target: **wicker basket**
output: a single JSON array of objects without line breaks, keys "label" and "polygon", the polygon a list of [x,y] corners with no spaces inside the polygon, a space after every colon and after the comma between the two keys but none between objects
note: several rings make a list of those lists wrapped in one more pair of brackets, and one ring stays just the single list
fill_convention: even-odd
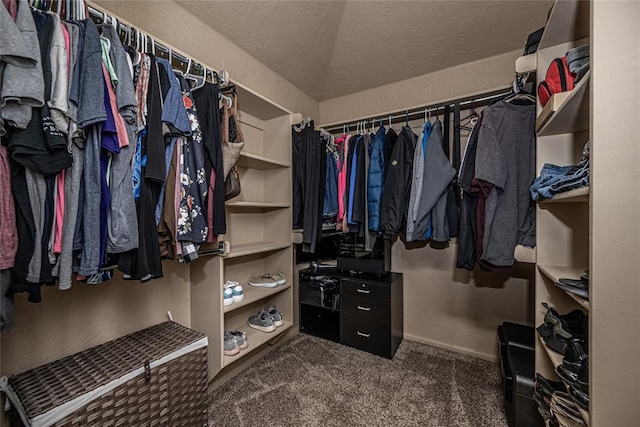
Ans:
[{"label": "wicker basket", "polygon": [[5,389],[13,407],[13,419],[29,426],[173,426],[178,427],[207,426],[207,337],[202,334],[173,322],[165,322],[75,354],[11,377]]}]

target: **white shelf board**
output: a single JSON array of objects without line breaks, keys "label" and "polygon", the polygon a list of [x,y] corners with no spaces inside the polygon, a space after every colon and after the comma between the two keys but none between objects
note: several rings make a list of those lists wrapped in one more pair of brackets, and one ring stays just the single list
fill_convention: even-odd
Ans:
[{"label": "white shelf board", "polygon": [[517,245],[514,252],[514,257],[516,261],[523,263],[536,263],[536,248],[526,247],[527,246]]},{"label": "white shelf board", "polygon": [[573,293],[566,291],[565,292],[566,294],[577,302],[581,306],[588,311],[589,311],[589,301]]},{"label": "white shelf board", "polygon": [[236,86],[236,90],[238,97],[238,108],[254,116],[263,120],[268,120],[277,117],[285,115],[291,112],[250,89],[237,82],[233,82]]},{"label": "white shelf board", "polygon": [[590,187],[583,187],[576,189],[561,193],[556,194],[553,198],[540,200],[537,202],[541,204],[562,203],[583,203],[589,201]]},{"label": "white shelf board", "polygon": [[244,298],[243,300],[224,307],[224,314],[261,300],[284,291],[291,287],[291,283],[286,283],[283,285],[277,286],[273,288],[255,287],[247,284],[243,286]]},{"label": "white shelf board", "polygon": [[255,210],[263,212],[280,209],[289,208],[291,204],[282,203],[260,202],[252,202],[243,201],[239,202],[226,202],[225,207],[229,209]]},{"label": "white shelf board", "polygon": [[267,333],[254,329],[245,324],[247,327],[242,327],[242,331],[246,332],[249,346],[245,349],[240,351],[238,354],[231,356],[224,355],[223,360],[223,367],[224,367],[241,359],[255,350],[264,344],[283,334],[288,329],[293,326],[293,323],[285,321],[283,326],[279,327],[274,332]]},{"label": "white shelf board", "polygon": [[590,28],[590,6],[589,1],[565,0],[557,0],[554,5],[547,21],[543,35],[538,46],[538,50],[588,37]]},{"label": "white shelf board", "polygon": [[540,335],[538,335],[541,344],[555,368],[561,364],[564,356],[556,352],[548,347]]},{"label": "white shelf board", "polygon": [[589,80],[590,72],[587,72],[584,76],[571,91],[555,93],[542,110],[536,119],[536,131],[539,136],[544,136],[555,135],[564,133],[577,132],[588,130],[589,126]]},{"label": "white shelf board", "polygon": [[238,166],[242,167],[255,169],[260,170],[266,170],[282,168],[289,168],[291,164],[281,162],[261,156],[243,151],[240,155],[238,159]]},{"label": "white shelf board", "polygon": [[229,254],[224,255],[223,258],[233,258],[275,251],[291,247],[291,243],[273,242],[257,242],[255,243],[231,245]]},{"label": "white shelf board", "polygon": [[537,68],[537,54],[533,53],[533,54],[526,55],[518,57],[515,62],[515,72],[519,74],[523,74],[532,72],[536,72]]},{"label": "white shelf board", "polygon": [[584,273],[585,268],[569,267],[550,265],[544,265],[538,264],[538,268],[542,274],[546,276],[554,282],[556,282],[561,278],[579,279]]}]

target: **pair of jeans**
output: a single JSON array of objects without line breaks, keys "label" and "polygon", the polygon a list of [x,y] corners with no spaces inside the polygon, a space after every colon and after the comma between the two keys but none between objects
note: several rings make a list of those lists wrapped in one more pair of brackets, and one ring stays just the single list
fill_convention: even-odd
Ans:
[{"label": "pair of jeans", "polygon": [[535,201],[545,198],[551,198],[556,194],[587,186],[589,185],[589,162],[585,161],[577,165],[567,166],[559,166],[551,164],[544,164],[540,175],[534,181],[530,190],[532,198]]},{"label": "pair of jeans", "polygon": [[338,214],[338,189],[337,185],[338,177],[338,171],[335,156],[331,153],[326,153],[326,167],[325,188],[323,208],[323,215],[324,219],[328,219],[334,217]]}]

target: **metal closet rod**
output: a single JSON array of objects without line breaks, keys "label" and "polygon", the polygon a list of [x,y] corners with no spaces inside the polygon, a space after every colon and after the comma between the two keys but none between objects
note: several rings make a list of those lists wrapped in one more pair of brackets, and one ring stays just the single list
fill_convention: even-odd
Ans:
[{"label": "metal closet rod", "polygon": [[[152,54],[157,49],[167,54],[170,59],[175,59],[180,62],[186,71],[186,67],[190,62],[194,71],[199,69],[199,73],[207,74],[211,73],[212,78],[216,79],[222,85],[229,83],[229,75],[225,70],[217,71],[185,55],[175,51],[175,49],[165,43],[156,41],[153,37],[131,25],[123,22],[116,16],[114,24],[119,35],[121,31],[126,34],[127,40],[130,45],[136,39],[137,35],[144,36],[141,43],[151,43]],[[87,4],[87,8],[91,17],[98,23],[107,21],[114,16],[108,12],[99,9],[92,5]]]},{"label": "metal closet rod", "polygon": [[385,115],[378,115],[372,116],[358,120],[345,122],[324,128],[327,132],[331,132],[344,129],[344,127],[357,127],[358,124],[379,121],[383,124],[385,123],[402,121],[419,115],[422,116],[429,113],[443,109],[447,106],[452,107],[458,104],[462,107],[473,105],[474,107],[486,105],[493,100],[501,98],[509,94],[509,91],[502,90],[489,92],[469,98],[468,97],[436,104],[433,104],[418,108],[414,108]]}]

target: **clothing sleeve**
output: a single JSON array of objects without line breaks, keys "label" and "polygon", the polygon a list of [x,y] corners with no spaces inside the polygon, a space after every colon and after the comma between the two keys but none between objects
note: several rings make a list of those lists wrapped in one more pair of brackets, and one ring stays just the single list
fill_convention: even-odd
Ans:
[{"label": "clothing sleeve", "polygon": [[502,148],[498,137],[489,116],[484,118],[478,137],[476,156],[475,171],[476,179],[485,181],[492,184],[499,189],[504,189],[508,178],[508,170],[505,157],[502,152]]}]

